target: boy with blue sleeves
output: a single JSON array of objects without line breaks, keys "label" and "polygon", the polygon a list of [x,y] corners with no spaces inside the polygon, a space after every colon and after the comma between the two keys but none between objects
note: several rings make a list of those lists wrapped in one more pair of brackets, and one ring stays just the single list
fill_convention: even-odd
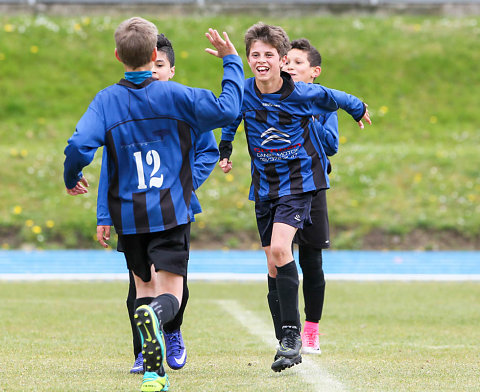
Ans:
[{"label": "boy with blue sleeves", "polygon": [[77,195],[86,192],[82,169],[91,162],[98,147],[104,146],[107,154],[108,198],[109,213],[123,248],[129,270],[133,271],[138,299],[154,297],[150,304],[138,306],[134,316],[142,339],[145,370],[141,391],[167,391],[169,383],[162,363],[165,356],[162,326],[174,318],[182,301],[183,280],[187,273],[190,210],[194,181],[193,176],[194,144],[198,134],[230,124],[239,113],[243,97],[244,79],[242,62],[225,32],[223,40],[215,29],[205,35],[216,49],[207,49],[208,53],[223,59],[224,71],[221,95],[217,98],[211,91],[187,87],[173,82],[153,81],[151,68],[156,58],[157,29],[153,24],[137,16],[122,22],[115,31],[116,56],[125,66],[125,79],[99,92],[80,121],[65,150],[64,179],[68,194]]},{"label": "boy with blue sleeves", "polygon": [[255,210],[260,237],[267,258],[269,299],[273,292],[278,299],[281,324],[280,344],[271,369],[277,372],[301,363],[300,318],[298,308],[298,272],[292,255],[292,241],[297,230],[311,223],[310,212],[312,198],[316,192],[329,187],[326,171],[327,160],[319,141],[311,132],[311,123],[314,116],[336,111],[340,108],[346,110],[362,128],[362,119],[370,123],[369,115],[365,104],[354,96],[318,85],[294,82],[289,74],[280,71],[290,47],[289,39],[283,28],[258,23],[248,30],[245,36],[247,60],[255,77],[245,80],[245,94],[241,111],[235,122],[222,130],[220,148],[220,166],[225,173],[232,169],[232,164],[229,159],[236,130],[243,118],[251,164],[252,185],[248,199],[255,201]]}]

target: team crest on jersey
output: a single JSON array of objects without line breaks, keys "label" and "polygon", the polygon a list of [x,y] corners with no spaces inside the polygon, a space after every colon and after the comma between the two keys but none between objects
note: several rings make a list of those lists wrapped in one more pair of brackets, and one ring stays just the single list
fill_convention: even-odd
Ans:
[{"label": "team crest on jersey", "polygon": [[291,144],[291,141],[289,140],[290,136],[289,134],[284,132],[280,131],[273,127],[271,127],[265,131],[261,134],[261,138],[264,139],[261,144],[261,146],[263,146],[268,143],[274,141],[282,141],[286,143]]}]

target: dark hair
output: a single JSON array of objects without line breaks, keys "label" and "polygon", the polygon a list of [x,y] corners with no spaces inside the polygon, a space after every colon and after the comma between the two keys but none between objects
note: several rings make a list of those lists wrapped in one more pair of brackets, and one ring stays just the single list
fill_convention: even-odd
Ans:
[{"label": "dark hair", "polygon": [[267,25],[259,21],[258,23],[250,27],[247,31],[245,35],[246,53],[248,58],[250,51],[251,45],[256,41],[261,41],[265,43],[269,44],[275,48],[278,52],[280,57],[286,56],[290,49],[290,45],[289,38],[287,34],[284,29],[278,26]]},{"label": "dark hair", "polygon": [[157,45],[156,43],[157,50],[161,51],[165,53],[170,64],[170,67],[173,67],[175,64],[175,56],[173,48],[171,42],[166,37],[163,33],[157,35]]},{"label": "dark hair", "polygon": [[307,58],[309,62],[311,67],[321,66],[322,59],[320,53],[315,47],[311,45],[308,39],[303,38],[291,41],[291,49],[296,49],[301,50],[307,52]]}]

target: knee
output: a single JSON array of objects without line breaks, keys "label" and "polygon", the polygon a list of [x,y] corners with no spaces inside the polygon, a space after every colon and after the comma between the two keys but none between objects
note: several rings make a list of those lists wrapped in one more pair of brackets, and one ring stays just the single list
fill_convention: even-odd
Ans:
[{"label": "knee", "polygon": [[276,263],[280,260],[284,260],[288,257],[291,252],[290,247],[280,243],[273,243],[270,248],[271,254]]}]

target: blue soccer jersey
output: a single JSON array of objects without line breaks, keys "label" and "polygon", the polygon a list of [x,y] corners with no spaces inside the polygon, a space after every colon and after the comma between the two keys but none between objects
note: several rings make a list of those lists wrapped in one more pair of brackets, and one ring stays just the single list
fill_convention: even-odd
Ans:
[{"label": "blue soccer jersey", "polygon": [[66,187],[71,190],[82,176],[81,170],[91,162],[98,147],[105,145],[107,154],[108,200],[109,211],[117,233],[122,234],[146,233],[166,230],[190,221],[189,213],[194,185],[194,169],[195,145],[200,133],[230,124],[240,111],[244,88],[244,77],[241,59],[236,54],[224,57],[224,75],[222,83],[222,92],[218,98],[210,91],[187,87],[174,82],[164,82],[148,79],[139,86],[124,80],[99,92],[80,121],[65,150],[64,177]]},{"label": "blue soccer jersey", "polygon": [[[208,132],[199,134],[194,146],[193,189],[189,212],[190,221],[195,221],[194,215],[202,212],[199,200],[195,192],[204,182],[212,172],[218,160],[219,154],[215,137],[213,132]],[[97,208],[97,225],[107,225],[109,226],[113,224],[110,214],[108,204],[108,153],[105,149],[102,158],[102,165],[98,189]]]},{"label": "blue soccer jersey", "polygon": [[357,122],[363,117],[366,107],[362,101],[351,95],[337,90],[329,89],[318,84],[294,83],[289,74],[282,72],[283,86],[279,92],[271,94],[261,94],[252,78],[245,80],[245,94],[241,112],[235,122],[222,130],[222,140],[233,141],[238,126],[243,118],[251,162],[252,185],[248,199],[258,201],[270,200],[286,195],[303,193],[328,188],[329,184],[326,172],[327,160],[321,141],[316,132],[311,132],[313,116],[329,114],[341,108],[348,112]]}]

